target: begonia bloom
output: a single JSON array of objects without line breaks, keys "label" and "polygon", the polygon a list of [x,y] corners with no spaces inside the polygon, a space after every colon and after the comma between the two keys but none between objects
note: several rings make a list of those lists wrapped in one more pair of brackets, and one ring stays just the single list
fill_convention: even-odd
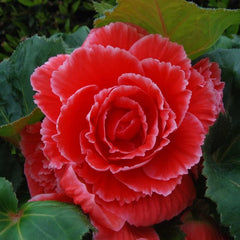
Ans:
[{"label": "begonia bloom", "polygon": [[[45,158],[36,160],[44,163],[35,163],[51,172],[48,176],[50,182],[57,183],[62,192],[76,204],[80,205],[83,211],[89,215],[92,222],[100,230],[95,239],[107,239],[106,235],[112,233],[118,239],[131,240],[138,233],[144,239],[157,239],[150,226],[178,215],[195,199],[195,188],[188,171],[199,162],[202,155],[201,147],[209,128],[223,109],[222,100],[222,91],[224,84],[220,82],[220,70],[217,64],[204,60],[192,67],[183,47],[157,34],[149,34],[144,30],[129,24],[116,22],[91,31],[82,46],[73,51],[71,55],[60,55],[50,58],[47,63],[37,68],[31,76],[31,83],[35,92],[35,102],[45,115],[40,131],[41,135],[40,149]],[[42,192],[32,180],[37,181],[29,165],[34,161],[28,159],[28,155],[24,154],[26,158],[26,173],[32,197]],[[28,146],[22,144],[23,154]],[[57,192],[57,188],[52,187],[53,193]]]}]

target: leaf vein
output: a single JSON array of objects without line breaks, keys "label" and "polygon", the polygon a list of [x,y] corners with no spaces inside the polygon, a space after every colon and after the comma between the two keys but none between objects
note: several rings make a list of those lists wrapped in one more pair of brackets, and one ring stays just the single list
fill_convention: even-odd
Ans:
[{"label": "leaf vein", "polygon": [[158,3],[157,0],[154,0],[156,7],[159,17],[160,22],[162,26],[163,34],[164,37],[168,37],[168,34],[167,34],[165,22],[163,18],[162,13],[161,11]]}]

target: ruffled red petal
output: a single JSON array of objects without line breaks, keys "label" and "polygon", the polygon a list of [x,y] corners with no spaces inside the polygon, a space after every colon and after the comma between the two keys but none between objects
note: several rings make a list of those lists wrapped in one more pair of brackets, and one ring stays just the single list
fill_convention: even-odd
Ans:
[{"label": "ruffled red petal", "polygon": [[217,111],[220,112],[224,112],[224,108],[222,98],[223,100],[223,89],[225,85],[224,82],[221,82],[221,69],[220,69],[218,64],[214,62],[210,62],[208,58],[206,58],[201,60],[192,67],[195,69],[203,76],[206,83],[210,81],[213,83],[215,91],[215,103],[217,107]]},{"label": "ruffled red petal", "polygon": [[137,168],[145,164],[152,159],[144,159],[137,157],[133,158],[135,159],[130,159],[126,161],[115,161],[111,162],[106,159],[97,152],[85,137],[84,134],[81,134],[80,139],[80,141],[82,149],[82,153],[86,154],[85,159],[86,162],[95,170],[99,171],[103,171],[110,170],[113,174],[120,171],[125,170],[127,170]]},{"label": "ruffled red petal", "polygon": [[100,227],[102,226],[97,226],[98,230],[98,232],[94,234],[94,240],[142,240],[159,240],[159,237],[155,230],[151,227],[138,227],[132,226],[126,223],[119,231],[113,231],[106,228]]},{"label": "ruffled red petal", "polygon": [[[130,73],[126,73],[119,77],[119,84],[134,86],[138,87],[144,92],[134,98],[140,103],[144,111],[148,125],[147,139],[146,139],[145,143],[154,139],[159,135],[161,138],[165,139],[170,133],[176,129],[175,114],[171,110],[166,102],[166,98],[159,87],[153,79]],[[146,94],[147,98],[143,98],[144,94]],[[145,68],[144,65],[143,63],[143,68]],[[159,74],[158,78],[161,76]]]},{"label": "ruffled red petal", "polygon": [[179,214],[181,212],[187,207],[191,205],[195,197],[195,188],[192,181],[191,177],[188,175],[183,176],[181,184],[179,184],[171,194],[166,197],[154,193],[150,196],[147,196],[129,204],[124,204],[121,207],[117,201],[109,202],[107,203],[96,197],[98,203],[104,206],[115,214],[124,219],[129,223],[136,226],[150,226],[165,220],[168,220]]},{"label": "ruffled red petal", "polygon": [[88,36],[82,46],[83,47],[90,47],[95,44],[104,46],[108,46],[116,47],[127,50],[131,47],[133,43],[134,43],[146,34],[143,30],[130,25],[119,22],[115,22],[117,23],[111,23],[108,25],[100,28],[94,29],[91,30]]},{"label": "ruffled red petal", "polygon": [[[145,161],[150,161],[150,155],[152,155],[170,142],[166,137],[176,128],[175,120],[175,116],[167,106],[159,88],[149,79],[140,75],[127,73],[120,76],[119,81],[120,86],[102,90],[94,97],[95,102],[89,113],[87,118],[90,124],[90,132],[85,135],[81,134],[81,141],[82,151],[87,154],[86,160],[94,169],[103,170],[108,169],[108,163],[112,172],[116,172],[122,168],[132,168],[138,166],[143,165]],[[120,134],[118,130],[119,125],[126,123],[129,118],[135,125],[128,128],[124,127],[126,132]],[[113,161],[118,161],[115,165]],[[137,159],[137,157],[142,157]]]},{"label": "ruffled red petal", "polygon": [[176,115],[176,121],[178,126],[181,123],[187,111],[191,96],[191,92],[186,88],[188,81],[186,81],[184,72],[178,67],[174,66],[169,63],[165,63],[152,59],[147,59],[142,61],[142,65],[146,76],[150,78],[159,88],[170,107]]},{"label": "ruffled red petal", "polygon": [[119,231],[123,226],[125,222],[125,220],[102,207],[97,204],[96,204],[94,195],[89,193],[86,188],[86,185],[81,182],[76,175],[72,167],[70,166],[64,171],[63,172],[61,178],[60,184],[61,186],[64,190],[67,196],[68,196],[73,199],[74,203],[81,206],[81,207],[84,212],[89,214],[92,221],[96,224],[100,224],[105,227],[111,229],[115,231]]},{"label": "ruffled red petal", "polygon": [[64,157],[71,161],[80,162],[84,161],[84,157],[81,151],[80,138],[81,132],[88,128],[88,123],[86,117],[91,108],[93,104],[94,96],[97,93],[98,89],[95,85],[89,85],[84,87],[79,90],[68,99],[67,104],[62,107],[60,116],[59,116],[57,124],[57,130],[58,134],[54,136],[54,139],[57,143],[59,150]]},{"label": "ruffled red petal", "polygon": [[[140,95],[148,102],[150,101],[141,90],[135,86],[116,86],[108,91],[108,94],[102,94],[102,90],[95,98],[95,103],[89,113],[88,118],[90,125],[90,131],[87,135],[88,140],[93,143],[98,153],[109,160],[118,160],[132,157],[127,155],[131,153],[136,156],[141,155],[141,151],[133,151],[146,140],[144,138],[147,126],[145,114],[139,102],[133,96]],[[130,127],[128,123],[135,119],[134,124]],[[126,125],[127,123],[130,128],[127,129]],[[118,159],[115,155],[121,155]],[[104,144],[106,146],[100,146]]]},{"label": "ruffled red petal", "polygon": [[157,154],[154,157],[150,162],[142,167],[145,173],[152,178],[163,180],[167,180],[171,178],[174,178],[180,175],[186,174],[191,167],[199,162],[202,155],[201,145],[203,144],[204,137],[204,131],[201,123],[195,116],[188,112],[182,123],[176,131],[169,136],[170,143],[165,147]]},{"label": "ruffled red petal", "polygon": [[116,175],[111,174],[109,171],[103,172],[96,171],[94,170],[86,164],[82,164],[82,166],[74,169],[80,179],[85,182],[87,187],[89,191],[90,192],[97,195],[102,199],[107,202],[111,201],[116,200],[121,204],[128,203],[138,200],[141,196],[142,197],[146,195],[142,192],[139,192],[132,190],[125,185],[114,176]]},{"label": "ruffled red petal", "polygon": [[69,56],[67,55],[58,55],[58,56],[50,58],[45,64],[40,67],[36,68],[34,72],[31,76],[31,83],[33,87],[33,89],[38,92],[34,95],[35,101],[35,102],[41,110],[51,121],[56,122],[58,116],[60,111],[61,105],[61,103],[59,97],[55,95],[52,91],[50,84],[50,80],[52,76],[52,73],[58,69]]},{"label": "ruffled red petal", "polygon": [[194,69],[192,69],[188,88],[192,91],[192,95],[188,111],[193,114],[200,120],[203,125],[206,134],[208,132],[209,126],[211,126],[215,121],[219,112],[219,98],[215,91],[213,82],[211,81],[206,82],[203,77],[199,72]]},{"label": "ruffled red petal", "polygon": [[135,191],[141,192],[147,195],[152,195],[154,192],[158,194],[166,196],[170,194],[181,181],[183,176],[179,176],[173,179],[168,180],[164,181],[153,179],[146,175],[142,169],[143,168],[138,168],[132,170],[126,171],[122,171],[114,175],[117,179],[123,183],[129,188]]},{"label": "ruffled red petal", "polygon": [[51,193],[56,192],[57,187],[58,188],[56,179],[53,170],[48,168],[48,162],[43,154],[42,149],[43,145],[41,141],[40,128],[41,124],[42,123],[38,122],[32,125],[28,125],[22,130],[21,134],[21,138],[20,147],[23,154],[25,158],[24,171],[27,181],[30,193],[32,197],[39,194],[46,193]]},{"label": "ruffled red petal", "polygon": [[142,69],[140,63],[137,58],[133,56],[126,51],[118,48],[114,48],[110,46],[104,47],[100,45],[95,45],[91,48],[79,48],[74,51],[71,55],[69,59],[60,67],[58,71],[55,71],[51,80],[51,84],[54,93],[58,95],[63,103],[66,103],[67,99],[79,89],[92,84],[97,85],[100,89],[107,88],[111,87],[117,84],[117,80],[119,76],[123,73],[129,72],[136,73],[142,73]]},{"label": "ruffled red petal", "polygon": [[53,139],[53,137],[57,134],[56,125],[46,117],[45,117],[42,123],[40,132],[42,136],[42,141],[44,144],[42,150],[46,158],[48,159],[50,168],[54,168],[58,169],[61,168],[64,163],[68,163],[69,161],[61,155],[57,146],[57,144]]},{"label": "ruffled red petal", "polygon": [[141,60],[148,58],[152,58],[157,59],[161,62],[168,62],[172,64],[172,65],[179,66],[185,73],[185,77],[187,80],[190,74],[191,62],[184,50],[183,46],[179,45],[176,43],[170,42],[168,38],[165,38],[157,34],[154,35],[152,34],[144,37],[139,40],[135,43],[133,45],[128,51]]}]

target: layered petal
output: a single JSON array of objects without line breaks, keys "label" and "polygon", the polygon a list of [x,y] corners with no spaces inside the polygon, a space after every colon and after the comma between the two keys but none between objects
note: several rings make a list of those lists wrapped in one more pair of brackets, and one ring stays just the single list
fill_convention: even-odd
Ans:
[{"label": "layered petal", "polygon": [[188,174],[182,177],[182,181],[175,189],[171,194],[166,197],[162,195],[155,194],[141,198],[137,201],[133,202],[129,204],[125,204],[120,206],[117,201],[107,202],[107,203],[96,197],[97,202],[114,213],[115,214],[124,219],[129,223],[136,226],[148,226],[153,225],[160,222],[164,220],[168,220],[172,218],[177,215],[187,207],[191,205],[193,200],[195,197],[195,188],[191,178]]},{"label": "layered petal", "polygon": [[116,178],[116,175],[111,174],[109,171],[103,172],[96,171],[90,167],[86,164],[82,164],[78,169],[76,166],[75,171],[79,178],[83,180],[86,185],[88,189],[92,194],[97,195],[102,199],[107,202],[113,201],[115,200],[119,202],[120,204],[129,203],[133,201],[137,201],[140,197],[146,196],[144,195],[146,194],[140,191],[136,191],[132,190]]},{"label": "layered petal", "polygon": [[57,142],[58,148],[62,155],[70,161],[79,162],[84,161],[84,157],[81,150],[80,142],[80,138],[81,132],[88,128],[88,123],[86,119],[87,114],[90,110],[94,100],[94,96],[98,90],[97,86],[93,85],[89,85],[80,89],[68,99],[67,104],[62,107],[60,116],[59,116],[57,124],[57,130],[58,134],[54,136],[54,140]]},{"label": "layered petal", "polygon": [[139,59],[142,60],[142,59],[151,58],[157,59],[161,62],[168,62],[172,64],[172,65],[179,66],[185,73],[185,77],[187,80],[190,74],[191,62],[184,50],[183,46],[179,45],[176,43],[170,42],[168,38],[165,38],[160,35],[156,34],[151,34],[142,38],[135,43],[129,50],[130,54],[131,53]]},{"label": "layered petal", "polygon": [[148,162],[152,160],[138,157],[132,158],[134,159],[128,159],[126,162],[123,158],[123,161],[113,161],[111,162],[106,159],[102,156],[98,154],[98,152],[94,149],[92,144],[88,141],[84,135],[85,134],[81,134],[80,139],[80,144],[82,148],[82,151],[85,155],[85,160],[89,165],[92,168],[98,171],[104,171],[109,170],[114,174],[120,171],[123,171],[140,167],[144,165]]},{"label": "layered petal", "polygon": [[129,72],[136,73],[142,73],[142,69],[140,63],[137,58],[133,56],[126,51],[118,48],[114,48],[110,46],[104,47],[100,45],[95,45],[90,48],[79,48],[74,51],[71,55],[69,59],[60,67],[58,71],[55,71],[51,80],[51,85],[54,93],[59,96],[62,102],[66,103],[68,98],[81,88],[90,85],[97,85],[100,89],[104,88],[108,88],[113,86],[117,84],[117,80],[119,76],[123,73]]},{"label": "layered petal", "polygon": [[88,36],[82,46],[83,47],[90,47],[93,45],[99,45],[99,44],[106,47],[107,46],[117,47],[123,49],[128,50],[132,45],[134,43],[145,35],[147,34],[145,30],[136,27],[132,25],[126,24],[119,22],[115,22],[117,23],[110,23],[110,24],[100,28],[94,29],[91,30]]},{"label": "layered petal", "polygon": [[60,112],[61,104],[59,97],[55,95],[52,91],[50,83],[50,80],[52,76],[52,73],[58,69],[64,62],[69,56],[70,55],[58,55],[58,56],[50,58],[45,64],[40,67],[36,68],[34,72],[31,76],[31,83],[33,87],[33,91],[34,90],[38,92],[34,95],[35,101],[35,102],[41,110],[51,121],[56,122],[58,116]]},{"label": "layered petal", "polygon": [[206,58],[201,60],[192,67],[197,70],[204,78],[206,86],[206,88],[209,84],[210,81],[213,85],[214,94],[216,111],[216,115],[218,115],[220,111],[223,112],[224,112],[223,98],[223,89],[225,85],[224,82],[221,82],[221,69],[220,69],[218,64],[214,62],[210,62],[208,58]]},{"label": "layered petal", "polygon": [[127,73],[120,76],[118,81],[120,85],[109,89],[105,89],[101,91],[94,97],[95,101],[87,118],[90,124],[90,131],[85,136],[81,135],[81,139],[82,153],[85,149],[87,155],[86,160],[93,168],[105,170],[108,164],[112,172],[123,168],[138,167],[151,159],[150,155],[154,155],[158,151],[170,142],[167,138],[170,133],[176,129],[175,115],[168,106],[160,90],[154,82],[150,79],[137,74]]},{"label": "layered petal", "polygon": [[69,162],[69,160],[63,157],[59,151],[56,141],[53,140],[53,137],[57,134],[56,125],[46,117],[45,117],[42,123],[40,132],[42,136],[42,138],[41,139],[44,145],[42,148],[44,155],[49,162],[49,167],[54,169],[54,168],[58,169],[62,167],[63,165],[64,164]]},{"label": "layered petal", "polygon": [[152,193],[156,193],[164,196],[168,196],[175,189],[176,185],[180,184],[182,179],[181,175],[175,178],[166,181],[154,179],[146,175],[142,169],[143,168],[139,168],[127,171],[122,171],[114,175],[117,179],[123,183],[129,188],[135,191],[141,192],[147,195],[152,195]]},{"label": "layered petal", "polygon": [[[118,160],[121,158],[132,158],[127,154],[132,152],[140,146],[141,146],[146,135],[147,126],[145,114],[140,103],[133,97],[140,93],[143,99],[149,100],[149,97],[145,95],[143,91],[135,86],[117,86],[108,91],[108,94],[102,94],[102,92],[96,96],[95,102],[88,116],[88,118],[90,125],[90,130],[86,137],[94,144],[99,154],[109,159]],[[132,155],[136,156],[141,155],[140,151]],[[106,146],[99,146],[104,144]],[[107,150],[103,149],[107,147]]]},{"label": "layered petal", "polygon": [[71,166],[68,166],[61,174],[61,179],[60,184],[61,186],[64,190],[67,196],[68,196],[73,199],[74,203],[81,206],[82,210],[90,215],[92,221],[96,224],[100,224],[105,227],[111,229],[115,231],[119,231],[123,226],[125,222],[125,220],[118,216],[112,213],[106,209],[96,204],[94,195],[89,193],[86,188],[86,185],[79,180]]},{"label": "layered petal", "polygon": [[209,126],[211,126],[215,121],[219,112],[219,98],[215,91],[213,82],[209,80],[209,81],[206,82],[204,78],[197,70],[193,69],[192,69],[188,88],[191,89],[192,93],[191,101],[190,102],[188,111],[193,114],[200,120],[203,125],[206,134],[208,132]]},{"label": "layered petal", "polygon": [[200,161],[200,157],[202,156],[201,144],[202,146],[205,135],[204,137],[204,130],[201,123],[193,114],[187,113],[182,123],[179,127],[175,132],[171,134],[170,139],[170,143],[157,154],[153,158],[150,162],[143,167],[144,171],[149,177],[162,180],[167,180],[171,178],[174,178],[180,175],[187,174],[189,169]]},{"label": "layered petal", "polygon": [[[132,87],[137,86],[144,92],[144,94],[148,96],[149,100],[143,97],[143,94],[134,98],[140,103],[144,110],[144,111],[148,125],[148,129],[147,138],[151,141],[159,135],[161,139],[162,137],[163,146],[165,145],[164,140],[166,140],[168,135],[176,129],[176,116],[170,107],[168,103],[165,95],[160,87],[156,83],[153,78],[145,77],[138,75],[130,73],[126,73],[119,77],[119,84],[122,84],[132,86]],[[164,78],[164,75],[159,74],[158,78]],[[143,68],[145,72],[145,65],[143,63]]]},{"label": "layered petal", "polygon": [[167,102],[172,110],[176,115],[176,122],[178,126],[181,123],[188,109],[191,96],[191,92],[186,88],[188,84],[186,80],[184,72],[178,67],[174,66],[169,63],[163,63],[153,59],[146,59],[142,61],[142,65],[144,70],[145,75],[149,78],[158,86]]}]

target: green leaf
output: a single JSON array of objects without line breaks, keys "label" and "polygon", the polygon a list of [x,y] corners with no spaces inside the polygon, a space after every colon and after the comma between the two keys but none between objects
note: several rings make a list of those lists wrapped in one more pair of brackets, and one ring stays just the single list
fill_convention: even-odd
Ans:
[{"label": "green leaf", "polygon": [[225,36],[221,36],[215,44],[211,47],[209,51],[212,51],[220,48],[227,49],[232,48],[233,46],[233,44],[232,39],[229,38]]},{"label": "green leaf", "polygon": [[10,61],[8,60],[4,60],[4,61],[0,63],[0,125],[5,124],[9,124],[10,122],[15,120],[21,117],[23,113],[22,112],[21,105],[20,101],[17,100],[18,96],[17,92],[13,91],[13,85],[9,83],[10,75]]},{"label": "green leaf", "polygon": [[129,22],[140,26],[147,30],[150,33],[157,33],[169,38],[173,41],[183,45],[189,57],[193,59],[201,55],[215,43],[222,34],[225,29],[234,24],[240,24],[240,10],[212,9],[204,9],[199,7],[193,3],[181,0],[132,0],[118,0],[118,6],[112,10],[105,13],[105,17],[101,18],[95,20],[95,26],[98,27],[117,21],[125,22]]},{"label": "green leaf", "polygon": [[65,53],[65,48],[63,43],[61,39],[55,40],[49,40],[43,37],[34,36],[29,39],[25,41],[21,44],[19,46],[13,54],[10,59],[11,69],[10,79],[13,86],[16,89],[21,93],[24,110],[24,115],[30,114],[34,109],[36,107],[32,100],[33,92],[30,82],[30,76],[36,67],[40,66],[47,61],[49,57],[57,55],[59,53]]},{"label": "green leaf", "polygon": [[[43,37],[33,36],[33,37],[21,43],[12,55],[8,61],[3,61],[0,65],[0,82],[1,86],[7,86],[0,89],[0,99],[4,100],[1,105],[3,114],[2,113],[0,125],[7,124],[16,120],[19,119],[19,113],[21,113],[21,117],[31,113],[36,107],[33,101],[32,97],[34,93],[31,86],[30,81],[30,76],[33,72],[35,68],[41,65],[49,59],[49,57],[57,55],[59,53],[65,53],[65,49],[63,41],[61,39],[53,40],[49,40]],[[19,103],[21,103],[21,107],[22,111],[19,110]],[[9,95],[11,96],[6,96],[6,90]],[[9,114],[9,109],[13,110]],[[4,122],[3,117],[5,120]]]},{"label": "green leaf", "polygon": [[51,201],[29,202],[25,204],[17,211],[17,200],[12,190],[11,184],[3,178],[0,178],[0,240],[24,240],[33,239],[33,235],[35,240],[51,240],[55,239],[60,240],[66,240],[81,239],[92,228],[88,220],[84,214],[82,214],[79,208],[73,205],[61,202]]},{"label": "green leaf", "polygon": [[106,12],[105,11],[112,9],[114,6],[111,4],[107,2],[101,1],[103,2],[99,2],[93,1],[93,4],[95,11],[101,15],[102,15]]},{"label": "green leaf", "polygon": [[33,72],[35,68],[41,65],[49,59],[49,57],[57,55],[57,54],[66,52],[66,45],[61,38],[55,39],[47,39],[44,37],[33,36],[20,44],[10,58],[0,63],[0,136],[13,138],[12,141],[16,141],[18,138],[18,134],[23,127],[27,124],[33,123],[42,119],[43,115],[36,107],[33,101],[33,96],[34,92],[30,83],[30,76]]},{"label": "green leaf", "polygon": [[[17,204],[18,204],[16,196],[13,192],[12,186],[10,182],[3,178],[0,178],[0,219],[6,214],[4,213],[11,212],[16,213],[17,211]],[[0,221],[0,233],[2,228],[1,225],[1,219]],[[0,235],[1,237],[1,232]]]},{"label": "green leaf", "polygon": [[[240,111],[239,113],[240,105],[240,49],[219,49],[204,55],[210,58],[210,60],[218,62],[222,70],[222,78],[226,84],[224,92],[225,114],[220,116],[215,125],[211,128],[204,145],[204,174],[207,178],[207,187],[206,196],[216,202],[218,211],[220,214],[221,222],[225,225],[230,227],[230,231],[236,240],[240,239],[240,227],[239,223],[240,209],[239,201],[240,197]],[[239,42],[235,39],[235,44]]]},{"label": "green leaf", "polygon": [[77,0],[79,1],[76,1],[72,4],[71,9],[72,9],[72,13],[75,13],[78,9],[80,5],[81,1],[82,0]]},{"label": "green leaf", "polygon": [[236,240],[240,239],[240,227],[239,223],[240,209],[239,201],[240,197],[240,157],[236,158],[232,158],[231,161],[226,162],[222,163],[217,163],[213,158],[211,154],[205,153],[204,156],[204,173],[207,178],[207,189],[206,196],[207,196],[217,203],[217,207],[221,217],[221,222],[226,225],[230,227],[230,231]]},{"label": "green leaf", "polygon": [[20,139],[19,133],[26,125],[33,124],[41,120],[44,116],[40,109],[39,108],[35,108],[30,114],[15,121],[11,123],[0,126],[0,136],[6,138],[4,139],[9,139],[9,141],[16,145]]},{"label": "green leaf", "polygon": [[220,48],[227,49],[236,48],[240,48],[240,36],[236,35],[232,35],[232,37],[230,38],[226,36],[221,36],[214,46],[210,48],[209,52],[210,51],[216,50]]},{"label": "green leaf", "polygon": [[236,24],[231,26],[227,29],[226,30],[224,34],[225,34],[225,35],[230,37],[235,34],[237,34],[239,30],[239,24]]},{"label": "green leaf", "polygon": [[7,139],[16,145],[20,139],[19,135],[20,131],[28,124],[32,124],[42,119],[43,115],[39,109],[37,109],[33,101],[33,96],[34,92],[30,83],[30,77],[35,68],[43,64],[51,57],[61,53],[68,53],[72,51],[76,48],[82,45],[89,32],[89,28],[85,26],[82,26],[75,32],[71,34],[61,33],[56,34],[49,38],[34,36],[21,43],[9,59],[0,63],[0,137]]}]

